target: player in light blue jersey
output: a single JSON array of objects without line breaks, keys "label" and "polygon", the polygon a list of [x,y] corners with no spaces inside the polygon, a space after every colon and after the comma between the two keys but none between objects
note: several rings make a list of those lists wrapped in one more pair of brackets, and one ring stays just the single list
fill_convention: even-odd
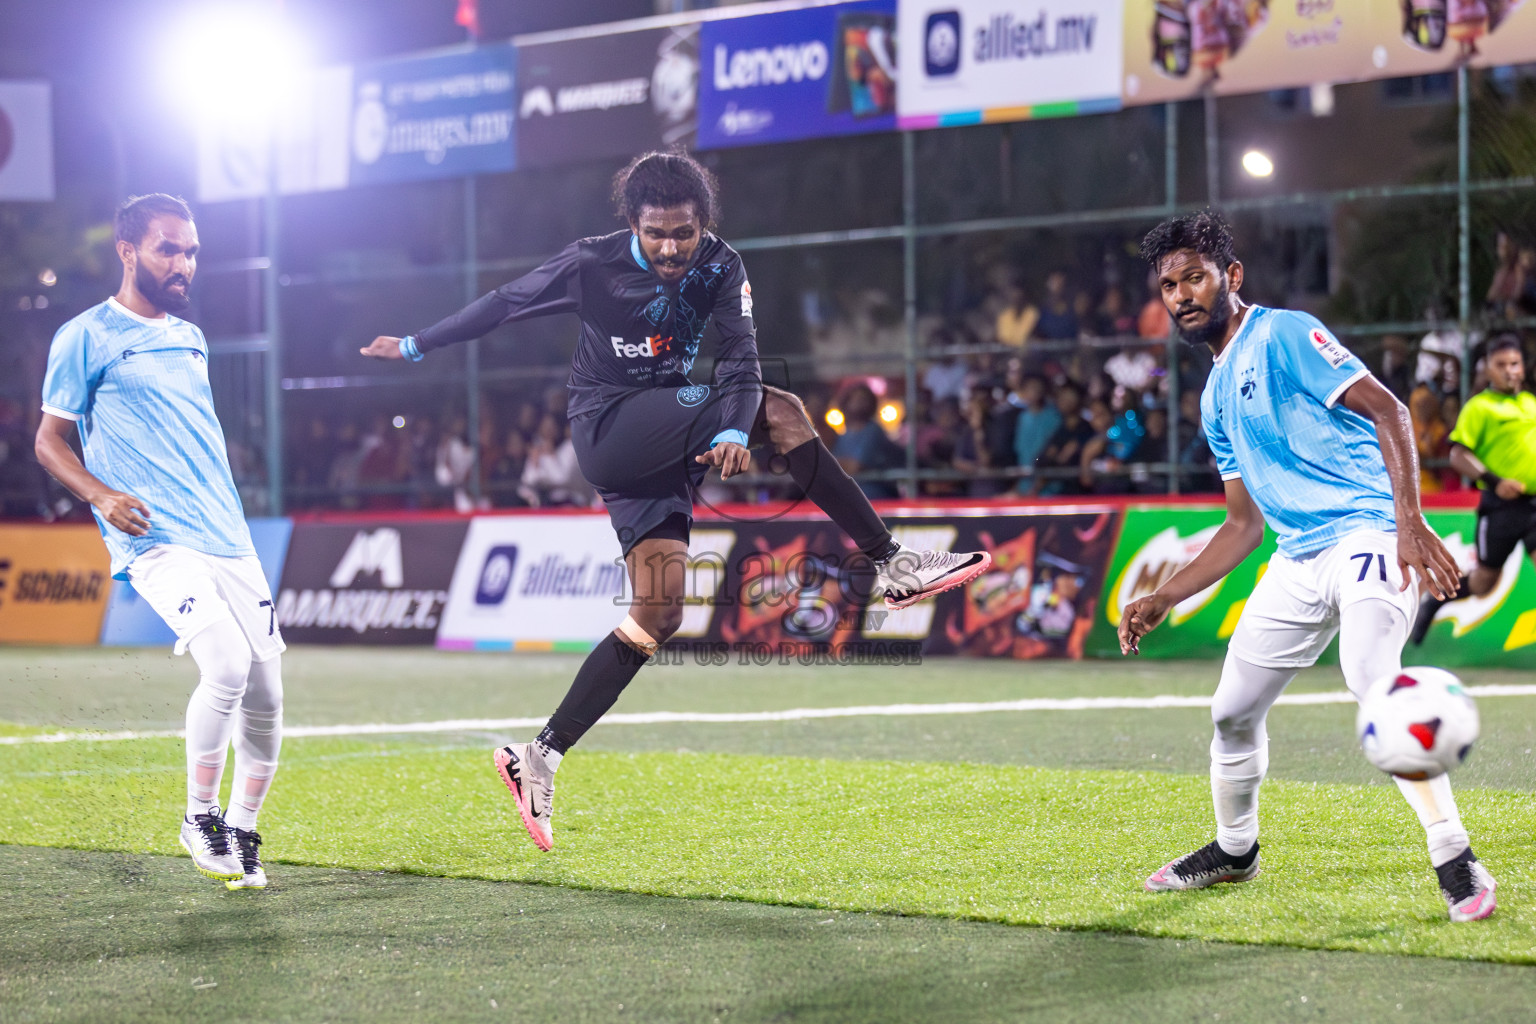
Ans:
[{"label": "player in light blue jersey", "polygon": [[[1259,873],[1258,791],[1268,765],[1267,711],[1299,669],[1312,665],[1336,634],[1345,684],[1358,699],[1374,681],[1401,671],[1401,651],[1416,613],[1419,586],[1440,597],[1455,591],[1460,569],[1421,515],[1417,453],[1407,411],[1319,321],[1304,313],[1245,304],[1237,297],[1244,280],[1228,226],[1210,211],[1161,223],[1143,241],[1142,250],[1158,277],[1163,299],[1185,341],[1208,345],[1216,361],[1202,397],[1202,423],[1224,483],[1228,518],[1202,552],[1154,593],[1125,607],[1119,628],[1122,653],[1133,654],[1175,605],[1219,582],[1259,546],[1266,522],[1277,534],[1279,549],[1243,607],[1213,700],[1212,788],[1217,828],[1215,841],[1160,868],[1145,883],[1149,891],[1180,890],[1252,879]],[[1395,780],[1426,830],[1429,853],[1453,922],[1484,919],[1496,908],[1494,879],[1471,849],[1446,775],[1427,781]]]},{"label": "player in light blue jersey", "polygon": [[[94,510],[117,578],[128,580],[177,634],[176,654],[190,649],[201,673],[187,710],[188,801],[180,837],[198,871],[235,889],[265,887],[256,817],[275,774],[281,740],[282,700],[280,656],[284,649],[269,588],[253,547],[229,465],[207,375],[208,347],[198,327],[169,314],[187,309],[199,244],[191,213],[182,200],[159,194],[130,199],[116,214],[116,248],[124,269],[118,294],[67,322],[57,333],[50,349],[36,449],[40,464]],[[236,748],[235,772],[227,816],[217,803],[230,740]],[[84,460],[69,446],[70,435],[78,434]]]}]

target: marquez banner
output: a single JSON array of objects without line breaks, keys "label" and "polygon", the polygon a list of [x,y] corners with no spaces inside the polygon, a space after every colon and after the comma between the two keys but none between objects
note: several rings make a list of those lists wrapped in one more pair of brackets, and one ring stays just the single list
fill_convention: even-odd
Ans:
[{"label": "marquez banner", "polygon": [[700,37],[702,71],[698,115],[698,145],[705,149],[889,130],[896,127],[896,0],[870,0],[748,17],[704,22]]},{"label": "marquez banner", "polygon": [[277,600],[277,618],[288,643],[371,644],[433,644],[448,596],[448,588],[468,525],[465,521],[435,520],[404,521],[379,519],[344,523],[297,522],[293,528]]},{"label": "marquez banner", "polygon": [[696,133],[699,84],[698,24],[659,29],[646,29],[522,46],[518,52],[518,144],[521,166],[546,166],[583,160],[626,156],[679,144],[692,145]]},{"label": "marquez banner", "polygon": [[98,638],[110,591],[110,560],[96,525],[39,525],[35,526],[0,526],[0,643],[49,644],[94,644]]}]

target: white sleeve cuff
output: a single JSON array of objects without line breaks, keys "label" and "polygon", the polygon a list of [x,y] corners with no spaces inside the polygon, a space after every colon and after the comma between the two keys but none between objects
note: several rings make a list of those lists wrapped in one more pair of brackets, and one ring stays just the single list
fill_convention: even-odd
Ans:
[{"label": "white sleeve cuff", "polygon": [[53,406],[47,403],[43,403],[41,408],[44,413],[74,422],[78,422],[83,418],[82,414],[69,411]]},{"label": "white sleeve cuff", "polygon": [[1241,479],[1241,473],[1237,471],[1230,472],[1221,474],[1221,478],[1223,482],[1235,479]]},{"label": "white sleeve cuff", "polygon": [[1335,388],[1327,397],[1324,402],[1326,407],[1331,408],[1335,406],[1350,387],[1362,378],[1370,375],[1370,369],[1363,367]]}]

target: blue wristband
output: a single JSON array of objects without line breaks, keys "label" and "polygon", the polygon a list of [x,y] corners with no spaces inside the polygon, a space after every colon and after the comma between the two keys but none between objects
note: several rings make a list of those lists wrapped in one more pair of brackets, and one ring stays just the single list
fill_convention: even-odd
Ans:
[{"label": "blue wristband", "polygon": [[424,355],[417,346],[415,337],[408,335],[401,338],[399,342],[399,349],[402,357],[411,362],[418,362],[424,359]]},{"label": "blue wristband", "polygon": [[722,431],[713,438],[710,445],[711,449],[723,442],[732,442],[744,447],[748,447],[748,436],[745,432],[738,429],[728,429]]}]

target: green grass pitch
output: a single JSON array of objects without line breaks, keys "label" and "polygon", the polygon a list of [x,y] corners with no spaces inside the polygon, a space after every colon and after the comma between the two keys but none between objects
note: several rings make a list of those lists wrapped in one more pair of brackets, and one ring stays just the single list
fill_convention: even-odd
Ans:
[{"label": "green grass pitch", "polygon": [[[273,887],[264,893],[225,893],[175,857],[184,754],[175,738],[0,745],[0,891],[9,912],[0,928],[0,1020],[179,1020],[226,1001],[237,1019],[306,1020],[549,1019],[748,1020],[1054,1019],[1359,1020],[1532,1019],[1536,926],[1531,875],[1536,832],[1531,776],[1536,700],[1508,696],[1483,701],[1484,740],[1456,782],[1474,846],[1499,878],[1500,910],[1489,922],[1453,926],[1446,918],[1416,822],[1394,789],[1352,749],[1349,705],[1280,706],[1271,714],[1272,768],[1261,799],[1265,871],[1256,882],[1185,894],[1145,894],[1140,881],[1164,861],[1210,838],[1204,709],[1062,711],[775,722],[601,725],[566,762],[557,785],[555,851],[537,853],[488,762],[500,734],[440,733],[290,739],[262,824]],[[1032,665],[940,660],[907,669],[655,668],[643,672],[615,710],[729,711],[1038,697],[1209,694],[1217,665],[1124,662]],[[542,716],[560,697],[576,658],[299,649],[284,661],[290,725]],[[164,652],[13,650],[0,653],[0,736],[61,730],[161,730],[179,726],[194,668]],[[1339,689],[1335,673],[1316,669],[1296,681],[1296,690]],[[1525,680],[1494,672],[1464,674],[1472,684]]]}]

